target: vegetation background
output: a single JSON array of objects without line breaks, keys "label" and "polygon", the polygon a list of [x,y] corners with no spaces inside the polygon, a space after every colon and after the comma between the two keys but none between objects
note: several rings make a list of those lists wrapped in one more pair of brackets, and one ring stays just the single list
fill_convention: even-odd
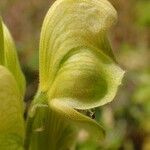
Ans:
[{"label": "vegetation background", "polygon": [[[105,106],[95,109],[96,120],[101,122],[106,129],[107,133],[106,139],[104,141],[96,143],[92,139],[87,139],[85,134],[82,131],[78,138],[76,150],[150,150],[150,0],[110,0],[117,10],[119,15],[119,20],[117,24],[109,35],[115,55],[119,63],[126,72],[126,74],[122,86],[119,91],[118,94],[113,102]],[[0,0],[0,12],[5,22],[9,28],[15,40],[20,60],[27,82],[27,90],[25,100],[27,108],[35,93],[38,85],[38,51],[40,32],[44,16],[54,0]]]}]

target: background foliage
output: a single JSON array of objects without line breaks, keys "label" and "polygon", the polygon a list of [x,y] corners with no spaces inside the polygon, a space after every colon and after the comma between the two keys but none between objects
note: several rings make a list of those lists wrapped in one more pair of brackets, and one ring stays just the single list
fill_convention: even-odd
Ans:
[{"label": "background foliage", "polygon": [[[85,133],[81,131],[76,149],[80,150],[149,150],[150,148],[150,79],[150,17],[149,13],[150,7],[150,2],[147,0],[110,0],[117,10],[119,15],[119,20],[117,25],[112,29],[112,33],[110,33],[110,39],[112,42],[114,53],[119,63],[126,71],[126,75],[123,84],[114,101],[110,104],[95,110],[96,119],[103,124],[107,131],[107,135],[105,141],[97,143],[91,140],[87,139]],[[0,11],[16,42],[20,60],[27,80],[27,88],[25,100],[26,102],[27,108],[34,95],[38,84],[38,46],[42,21],[48,9],[54,0],[30,0],[26,1],[22,0],[0,0]]]}]

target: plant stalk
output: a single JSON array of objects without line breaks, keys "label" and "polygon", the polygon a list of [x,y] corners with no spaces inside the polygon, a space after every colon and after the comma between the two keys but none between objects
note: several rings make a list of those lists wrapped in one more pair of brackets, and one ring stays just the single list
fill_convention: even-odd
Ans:
[{"label": "plant stalk", "polygon": [[40,149],[47,150],[63,150],[70,149],[70,148],[73,144],[75,140],[76,132],[75,130],[66,119],[62,118],[59,114],[50,108],[47,103],[47,98],[46,94],[42,93],[34,99],[29,113],[29,117],[27,121],[26,133],[25,148],[27,150],[42,150]]}]

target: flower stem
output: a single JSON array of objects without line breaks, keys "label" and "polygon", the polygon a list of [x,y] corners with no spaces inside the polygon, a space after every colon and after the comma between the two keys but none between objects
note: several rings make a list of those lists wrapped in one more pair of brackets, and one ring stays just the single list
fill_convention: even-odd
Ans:
[{"label": "flower stem", "polygon": [[69,122],[64,119],[58,114],[49,108],[48,104],[47,103],[47,98],[46,94],[42,93],[36,98],[34,100],[29,113],[29,118],[28,118],[26,131],[27,131],[26,135],[25,148],[27,150],[42,150],[40,149],[47,150],[64,150],[69,149],[72,144],[73,144],[75,136],[75,132],[76,133],[74,129],[69,123]]}]

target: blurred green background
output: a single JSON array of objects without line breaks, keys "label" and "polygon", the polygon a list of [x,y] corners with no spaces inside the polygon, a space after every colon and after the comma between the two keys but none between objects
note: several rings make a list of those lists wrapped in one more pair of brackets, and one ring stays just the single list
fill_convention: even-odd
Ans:
[{"label": "blurred green background", "polygon": [[[117,25],[114,27],[109,35],[116,58],[123,69],[126,70],[126,74],[122,84],[114,101],[106,106],[103,106],[94,110],[96,118],[105,128],[107,132],[106,140],[95,143],[92,139],[88,139],[82,130],[80,134],[76,146],[76,150],[150,150],[150,0],[110,0],[118,12],[119,18]],[[0,0],[0,12],[5,22],[9,28],[15,40],[21,64],[27,80],[27,90],[25,99],[27,106],[27,108],[35,93],[38,85],[38,51],[40,32],[44,17],[48,9],[55,0]]]}]

